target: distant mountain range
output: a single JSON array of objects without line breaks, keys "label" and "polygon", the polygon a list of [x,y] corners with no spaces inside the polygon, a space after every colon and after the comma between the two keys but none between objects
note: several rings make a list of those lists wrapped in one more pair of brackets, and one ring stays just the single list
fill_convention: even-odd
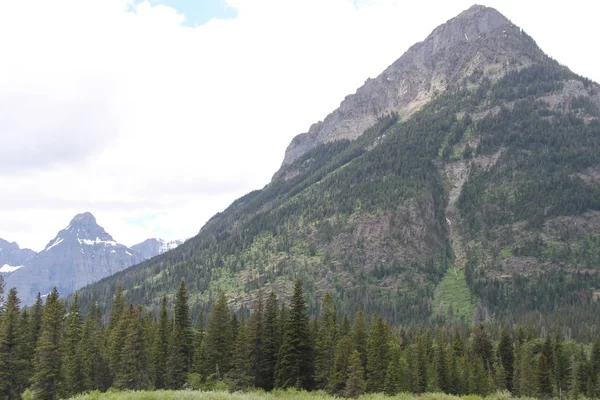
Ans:
[{"label": "distant mountain range", "polygon": [[178,246],[184,241],[166,241],[154,238],[135,245],[130,248],[115,241],[112,236],[101,227],[91,213],[87,212],[75,216],[66,228],[62,230],[38,253],[28,249],[20,249],[17,244],[0,239],[0,272],[4,278],[6,288],[16,287],[23,304],[32,304],[38,292],[44,295],[56,286],[62,295],[67,295],[84,286],[138,263],[163,253]]}]

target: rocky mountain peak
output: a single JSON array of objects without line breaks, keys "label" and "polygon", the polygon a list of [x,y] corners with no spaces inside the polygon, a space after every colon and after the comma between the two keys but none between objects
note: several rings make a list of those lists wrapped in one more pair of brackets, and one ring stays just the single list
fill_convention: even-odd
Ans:
[{"label": "rocky mountain peak", "polygon": [[401,119],[407,119],[426,104],[449,89],[467,85],[467,81],[476,86],[483,78],[494,82],[508,73],[548,59],[531,38],[494,8],[476,5],[434,29],[425,40],[414,45],[376,78],[367,80],[355,93],[346,97],[338,108],[321,121],[312,125],[308,132],[296,136],[287,148],[281,169],[274,175],[273,180],[286,179],[296,175],[297,171],[289,166],[310,150],[321,144],[345,139],[354,140],[383,117],[391,113],[397,113]]},{"label": "rocky mountain peak", "polygon": [[117,244],[114,240],[111,235],[106,232],[103,227],[97,224],[95,217],[90,212],[85,212],[75,216],[67,227],[59,232],[55,238],[49,242],[44,251],[48,251],[61,243],[65,243],[69,242],[76,243],[80,245],[88,245],[101,244],[113,246]]}]

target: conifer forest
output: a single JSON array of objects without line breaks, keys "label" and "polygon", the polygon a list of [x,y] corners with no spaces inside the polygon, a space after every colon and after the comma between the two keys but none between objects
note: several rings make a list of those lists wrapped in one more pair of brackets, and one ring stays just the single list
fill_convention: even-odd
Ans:
[{"label": "conifer forest", "polygon": [[340,315],[329,293],[323,297],[319,314],[309,317],[302,283],[297,280],[292,298],[286,304],[273,293],[260,294],[248,315],[232,312],[224,295],[220,295],[207,315],[190,315],[186,285],[182,282],[172,304],[163,298],[158,315],[125,303],[122,291],[117,292],[110,312],[104,317],[94,305],[86,315],[82,315],[76,295],[66,306],[55,289],[43,302],[39,295],[34,307],[21,310],[16,289],[8,291],[0,317],[0,399],[18,399],[24,393],[27,398],[42,399],[67,398],[85,392],[115,390],[173,390],[190,389],[244,391],[260,389],[266,392],[283,389],[311,391],[320,390],[336,396],[353,397],[368,393],[386,394],[440,392],[456,395],[488,395],[501,391],[520,397],[552,398],[600,397],[600,337],[587,341],[573,341],[562,334],[529,326],[513,325],[500,330],[495,325],[451,326],[442,324],[419,327],[393,327],[377,314],[368,319],[361,311],[352,316]]}]

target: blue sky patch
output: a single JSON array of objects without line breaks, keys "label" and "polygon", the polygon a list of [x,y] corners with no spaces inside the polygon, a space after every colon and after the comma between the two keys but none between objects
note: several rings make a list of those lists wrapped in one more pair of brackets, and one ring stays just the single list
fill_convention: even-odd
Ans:
[{"label": "blue sky patch", "polygon": [[213,18],[222,19],[226,19],[235,18],[237,14],[235,9],[228,7],[224,0],[149,0],[152,5],[156,5],[160,4],[172,7],[185,16],[186,20],[183,25],[188,26],[198,26],[206,23]]}]

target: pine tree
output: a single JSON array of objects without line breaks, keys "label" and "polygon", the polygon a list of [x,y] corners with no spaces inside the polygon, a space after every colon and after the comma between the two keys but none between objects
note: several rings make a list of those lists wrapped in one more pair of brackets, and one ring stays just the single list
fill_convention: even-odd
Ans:
[{"label": "pine tree", "polygon": [[170,351],[168,372],[169,370],[169,387],[176,389],[182,388],[186,381],[187,375],[190,371],[193,358],[193,334],[189,312],[187,293],[184,281],[182,281],[179,289],[176,295],[174,311],[173,332]]},{"label": "pine tree", "polygon": [[[339,340],[336,346],[334,361],[329,382],[328,391],[333,394],[343,394],[348,376],[348,369],[350,358],[354,349],[352,339],[349,334],[348,334]],[[361,369],[362,371],[362,364]]]},{"label": "pine tree", "polygon": [[510,336],[507,331],[503,331],[500,341],[498,345],[498,356],[501,365],[504,371],[505,382],[506,389],[513,393],[513,386],[514,366],[515,358],[513,346]]},{"label": "pine tree", "polygon": [[152,353],[153,367],[153,381],[156,389],[162,389],[166,388],[167,364],[170,346],[170,328],[171,324],[168,317],[166,296],[163,296],[161,302],[159,316]]},{"label": "pine tree", "polygon": [[281,388],[285,388],[294,387],[309,390],[313,388],[314,364],[313,348],[310,340],[309,321],[306,312],[306,304],[301,282],[297,280],[295,286],[289,316],[286,322],[283,341],[280,350],[278,362],[276,368],[276,385]]},{"label": "pine tree", "polygon": [[120,367],[123,345],[125,340],[126,330],[126,325],[128,317],[123,296],[123,291],[121,287],[118,286],[114,299],[110,313],[107,331],[108,339],[108,353],[110,370],[113,377],[115,376]]},{"label": "pine tree", "polygon": [[53,400],[62,397],[61,386],[61,362],[62,358],[61,351],[61,341],[63,326],[64,309],[62,303],[59,298],[59,293],[55,287],[47,298],[45,303],[40,334],[36,349],[34,365],[34,374],[32,378],[32,388],[34,399]]},{"label": "pine tree", "polygon": [[146,357],[145,341],[144,337],[142,307],[133,308],[131,305],[129,311],[124,314],[124,318],[120,319],[125,323],[126,329],[126,333],[124,343],[122,347],[122,352],[120,364],[116,374],[114,386],[119,389],[140,390],[146,390],[152,388],[152,381]]},{"label": "pine tree", "polygon": [[216,302],[208,318],[207,333],[205,343],[206,361],[206,371],[209,375],[214,374],[218,371],[218,375],[224,374],[230,369],[233,344],[233,332],[232,330],[230,312],[227,304],[227,300],[224,293],[220,293]]},{"label": "pine tree", "polygon": [[9,292],[1,317],[0,332],[0,398],[11,400],[20,398],[20,393],[25,387],[24,375],[27,365],[23,352],[25,343],[23,333],[20,328],[19,311],[20,313],[19,305],[20,301],[17,296],[17,292],[15,288],[11,288]]},{"label": "pine tree", "polygon": [[101,321],[101,316],[95,301],[92,300],[83,327],[80,345],[80,351],[82,364],[83,382],[84,390],[107,390],[111,383],[111,379],[107,361],[104,352],[107,341],[106,341],[104,328]]},{"label": "pine tree", "polygon": [[262,356],[260,368],[262,379],[262,383],[261,387],[266,390],[272,390],[275,377],[275,368],[277,361],[281,340],[281,331],[280,322],[278,316],[278,308],[277,297],[272,291],[267,300],[265,307],[262,340],[262,348],[261,352]]},{"label": "pine tree", "polygon": [[249,321],[247,330],[245,334],[250,345],[251,350],[250,354],[251,374],[253,378],[253,386],[265,389],[267,387],[266,380],[262,368],[263,364],[263,341],[264,330],[263,326],[265,319],[264,313],[263,296],[262,290],[259,290]]},{"label": "pine tree", "polygon": [[347,397],[357,397],[361,395],[365,392],[366,385],[364,379],[364,371],[361,364],[360,355],[357,350],[354,350],[351,355],[349,360],[347,376],[345,387],[343,394]]},{"label": "pine tree", "polygon": [[83,365],[80,350],[80,344],[82,333],[82,320],[77,295],[76,293],[66,318],[66,327],[63,342],[63,358],[62,362],[64,383],[63,381],[63,391],[66,396],[71,396],[84,390],[84,384]]},{"label": "pine tree", "polygon": [[552,398],[551,369],[546,357],[543,352],[538,354],[537,361],[536,377],[537,391],[537,396],[543,399]]},{"label": "pine tree", "polygon": [[337,318],[336,307],[330,294],[327,293],[324,298],[320,316],[318,333],[315,345],[316,356],[315,359],[315,382],[317,388],[324,389],[328,387],[329,380],[334,361],[335,351],[337,336],[336,322]]},{"label": "pine tree", "polygon": [[406,360],[402,358],[399,344],[394,344],[391,351],[391,360],[387,369],[384,387],[384,393],[391,396],[395,395],[399,393],[409,391],[408,379],[408,366]]},{"label": "pine tree", "polygon": [[232,367],[227,374],[227,379],[230,390],[238,391],[250,388],[253,384],[254,379],[252,365],[252,360],[253,344],[249,339],[246,326],[242,324],[238,329],[238,334],[235,341],[232,363]]},{"label": "pine tree", "polygon": [[563,398],[570,389],[570,382],[572,374],[571,362],[570,361],[564,350],[563,343],[559,334],[558,333],[554,341],[554,379],[558,393],[559,398]]},{"label": "pine tree", "polygon": [[475,355],[481,359],[486,370],[486,371],[491,372],[493,368],[493,345],[490,337],[488,333],[482,325],[480,325],[473,330],[472,337],[472,350]]},{"label": "pine tree", "polygon": [[443,338],[442,334],[440,334],[437,341],[434,351],[435,357],[435,380],[437,388],[441,391],[445,393],[449,393],[449,383],[448,370],[446,362],[445,349],[445,342]]},{"label": "pine tree", "polygon": [[380,316],[375,315],[372,320],[369,335],[367,342],[367,378],[366,383],[368,392],[379,392],[383,391],[387,369],[390,359],[389,346],[390,336],[390,332],[389,328]]},{"label": "pine tree", "polygon": [[360,309],[356,314],[354,318],[353,325],[351,331],[351,336],[354,348],[359,352],[361,359],[361,365],[366,372],[367,364],[367,342],[368,334],[365,317],[363,312]]}]

